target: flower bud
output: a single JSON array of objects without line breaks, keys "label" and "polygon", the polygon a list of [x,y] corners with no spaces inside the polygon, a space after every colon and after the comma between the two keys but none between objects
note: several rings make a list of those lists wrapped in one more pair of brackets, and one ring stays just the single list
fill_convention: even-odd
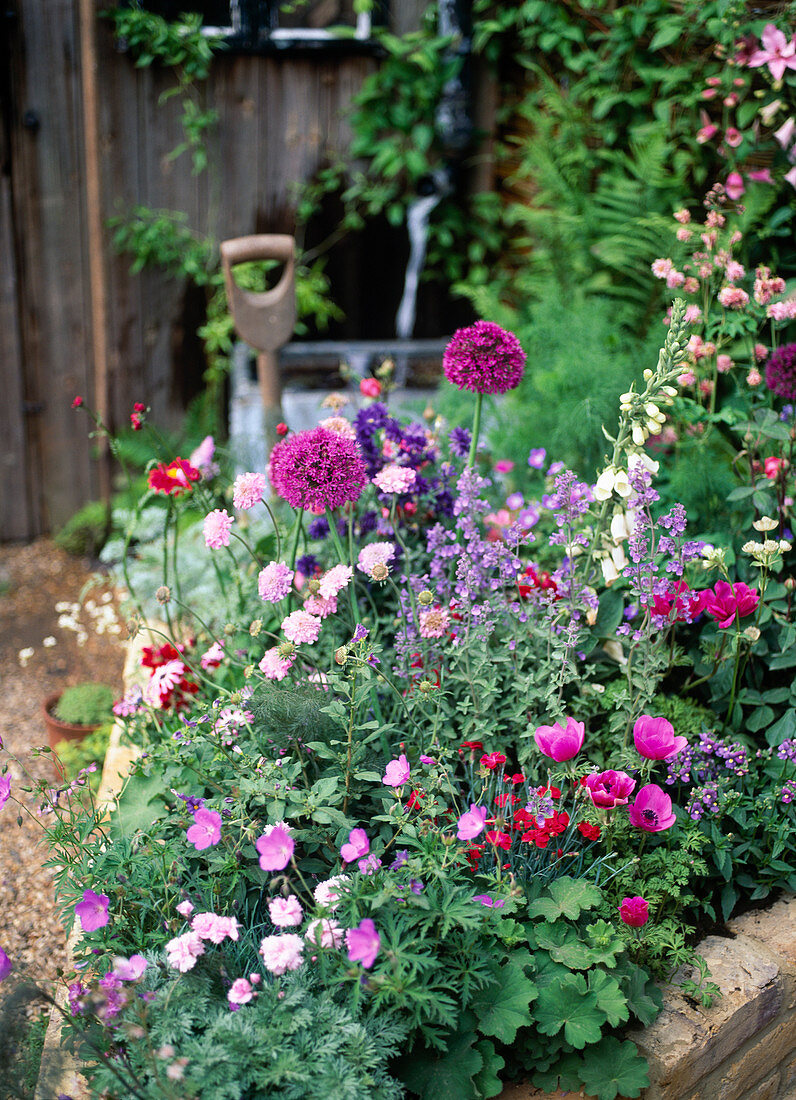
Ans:
[{"label": "flower bud", "polygon": [[744,635],[750,642],[754,643],[759,640],[761,633],[760,629],[754,625],[750,625],[743,631]]},{"label": "flower bud", "polygon": [[434,595],[429,589],[425,589],[418,593],[418,603],[422,606],[430,606],[434,601]]},{"label": "flower bud", "polygon": [[291,656],[295,651],[295,645],[289,641],[284,641],[277,647],[280,657],[287,658]]},{"label": "flower bud", "polygon": [[169,587],[165,585],[161,585],[156,590],[155,595],[157,602],[162,605],[168,604],[171,599],[171,591]]},{"label": "flower bud", "polygon": [[263,625],[262,620],[256,618],[250,625],[249,632],[252,637],[257,637],[260,633],[262,629]]},{"label": "flower bud", "polygon": [[334,656],[335,661],[339,666],[344,666],[348,658],[349,654],[348,648],[345,646],[341,646],[335,651]]}]

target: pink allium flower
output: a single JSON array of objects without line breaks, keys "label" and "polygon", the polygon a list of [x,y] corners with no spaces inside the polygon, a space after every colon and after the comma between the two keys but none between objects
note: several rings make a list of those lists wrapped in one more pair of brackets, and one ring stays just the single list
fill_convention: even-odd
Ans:
[{"label": "pink allium flower", "polygon": [[360,392],[363,396],[371,398],[376,398],[380,396],[382,388],[380,383],[376,378],[368,377],[360,380],[359,386]]},{"label": "pink allium flower", "polygon": [[10,796],[11,786],[11,777],[7,774],[0,777],[0,806],[3,806]]},{"label": "pink allium flower", "polygon": [[518,386],[523,375],[526,357],[516,336],[491,322],[480,320],[473,325],[455,332],[443,355],[443,367],[446,378],[456,387],[479,393],[504,393]]},{"label": "pink allium flower", "polygon": [[369,840],[365,831],[360,828],[356,828],[350,831],[348,842],[343,844],[340,850],[341,858],[344,863],[349,863],[366,855],[369,851]]},{"label": "pink allium flower", "polygon": [[767,387],[778,396],[789,401],[796,400],[796,342],[783,345],[774,352],[766,365],[765,372],[765,379]]},{"label": "pink allium flower", "polygon": [[90,889],[86,889],[83,894],[83,900],[75,905],[75,914],[79,918],[83,932],[91,932],[106,926],[109,922],[109,897],[103,894],[98,895]]},{"label": "pink allium flower", "polygon": [[447,610],[439,608],[433,608],[419,611],[419,632],[422,638],[442,638],[448,630],[450,616]]},{"label": "pink allium flower", "polygon": [[658,258],[652,263],[651,268],[652,273],[656,278],[665,279],[674,268],[672,260],[668,258]]},{"label": "pink allium flower", "polygon": [[321,620],[310,614],[303,609],[298,609],[286,617],[282,622],[281,627],[286,637],[295,644],[314,644],[320,634],[321,626]]},{"label": "pink allium flower", "polygon": [[749,296],[743,289],[732,286],[723,286],[718,294],[718,301],[727,308],[736,309],[741,309],[749,303]]},{"label": "pink allium flower", "polygon": [[783,32],[777,28],[775,24],[770,23],[765,26],[761,36],[762,48],[755,51],[748,60],[748,67],[759,67],[766,64],[774,80],[782,80],[786,69],[796,69],[796,35],[788,40]]},{"label": "pink allium flower", "polygon": [[302,923],[303,915],[303,909],[297,897],[291,894],[287,898],[277,897],[269,900],[268,905],[270,917],[273,924],[278,927],[297,926]]},{"label": "pink allium flower", "polygon": [[558,722],[551,725],[543,725],[536,728],[534,735],[535,741],[541,752],[557,762],[563,762],[573,758],[581,750],[585,736],[585,724],[567,716],[565,727]]},{"label": "pink allium flower", "polygon": [[471,840],[484,831],[488,812],[486,807],[471,804],[470,809],[459,816],[457,827],[457,837],[461,840]]},{"label": "pink allium flower", "polygon": [[339,564],[330,569],[322,576],[319,586],[319,595],[326,600],[336,597],[338,593],[348,586],[353,575],[353,570],[349,565]]},{"label": "pink allium flower", "polygon": [[633,733],[635,747],[641,756],[651,760],[662,760],[671,758],[683,750],[689,744],[684,736],[675,736],[673,725],[663,717],[655,717],[648,715],[641,715],[634,724]]},{"label": "pink allium flower", "polygon": [[717,620],[720,629],[728,628],[734,623],[736,616],[743,617],[755,613],[760,599],[759,593],[742,582],[736,582],[734,586],[723,580],[718,580],[712,590],[706,590],[704,600],[704,609],[707,614]]},{"label": "pink allium flower", "polygon": [[234,519],[223,509],[216,509],[208,514],[204,519],[203,531],[206,545],[210,548],[215,549],[228,546],[230,542],[230,532]]},{"label": "pink allium flower", "polygon": [[199,935],[194,931],[189,931],[169,941],[165,946],[168,962],[173,967],[184,973],[192,969],[199,957],[205,953],[205,946]]},{"label": "pink allium flower", "polygon": [[194,910],[193,904],[188,900],[184,900],[175,907],[177,912],[182,916],[187,919]]},{"label": "pink allium flower", "polygon": [[253,1000],[255,993],[249,981],[244,978],[238,978],[232,984],[227,996],[230,1005],[239,1006],[249,1003]]},{"label": "pink allium flower", "polygon": [[371,480],[382,492],[397,495],[405,494],[414,486],[416,479],[416,472],[410,467],[406,467],[395,464],[389,464],[376,474]]},{"label": "pink allium flower", "polygon": [[207,912],[194,915],[190,928],[203,940],[218,944],[222,943],[225,938],[229,938],[236,942],[239,937],[239,926],[235,918],[221,916],[214,913]]},{"label": "pink allium flower", "polygon": [[187,840],[199,851],[205,850],[209,847],[214,846],[220,842],[222,818],[220,812],[199,808],[194,813],[194,824],[187,829],[186,836]]},{"label": "pink allium flower", "polygon": [[736,148],[741,145],[743,139],[743,135],[736,127],[728,127],[724,134],[724,140],[729,147]]},{"label": "pink allium flower", "polygon": [[148,965],[146,958],[140,954],[134,954],[130,958],[118,957],[114,960],[113,974],[122,981],[135,981],[142,976]]},{"label": "pink allium flower", "polygon": [[367,482],[367,474],[356,442],[326,428],[318,427],[279,441],[270,453],[269,470],[272,483],[277,493],[295,508],[314,509],[336,508],[349,501],[357,501]]},{"label": "pink allium flower", "polygon": [[346,944],[348,951],[348,957],[350,961],[361,961],[364,968],[371,968],[380,950],[380,937],[371,918],[364,918],[357,928],[347,930],[345,937]]},{"label": "pink allium flower", "polygon": [[719,373],[727,373],[733,368],[734,364],[732,359],[729,355],[723,354],[717,357],[716,365]]},{"label": "pink allium flower", "polygon": [[345,935],[343,930],[337,921],[332,919],[319,918],[311,921],[308,926],[304,937],[306,942],[328,949],[340,949]]},{"label": "pink allium flower", "polygon": [[341,887],[350,881],[349,876],[341,874],[320,882],[313,891],[313,897],[318,905],[333,911],[338,907],[343,891]]},{"label": "pink allium flower", "polygon": [[288,596],[293,585],[294,573],[286,564],[281,562],[271,561],[260,572],[258,576],[258,591],[261,599],[268,602],[276,603]]},{"label": "pink allium flower", "polygon": [[640,789],[633,804],[629,806],[629,819],[631,824],[636,827],[651,832],[663,831],[675,824],[676,818],[672,810],[671,798],[656,784],[648,784]]},{"label": "pink allium flower", "polygon": [[298,970],[303,961],[304,942],[300,936],[294,933],[285,933],[266,937],[262,941],[259,950],[265,966],[273,974],[280,975],[288,971]]},{"label": "pink allium flower", "polygon": [[390,760],[386,766],[385,774],[382,779],[382,784],[394,787],[399,787],[409,781],[410,773],[410,767],[409,762],[405,754],[401,754],[398,759]]},{"label": "pink allium flower", "polygon": [[276,825],[271,827],[254,843],[259,855],[259,864],[262,869],[270,871],[283,870],[291,860],[295,846],[294,842],[287,829],[284,825]]},{"label": "pink allium flower", "polygon": [[200,661],[201,667],[206,670],[218,667],[224,658],[224,649],[222,644],[218,642],[214,642],[202,655]]},{"label": "pink allium flower", "polygon": [[273,647],[266,651],[258,666],[265,678],[279,681],[286,677],[295,660],[295,653],[285,657],[280,654],[279,647]]},{"label": "pink allium flower", "polygon": [[247,472],[237,476],[233,485],[233,504],[236,509],[243,510],[250,510],[264,499],[267,486],[267,480],[265,474],[256,472]]},{"label": "pink allium flower", "polygon": [[[385,579],[388,573],[388,568],[395,556],[395,544],[385,541],[368,544],[358,553],[357,565],[358,569],[373,579]],[[378,575],[374,577],[374,568]]]},{"label": "pink allium flower", "polygon": [[612,770],[607,770],[602,772],[589,774],[585,778],[585,785],[594,805],[601,808],[611,808],[617,805],[626,805],[636,785],[636,781],[624,772]]},{"label": "pink allium flower", "polygon": [[649,920],[649,909],[648,902],[640,896],[636,896],[631,898],[627,897],[623,899],[619,907],[618,906],[620,918],[626,925],[633,927],[641,927]]},{"label": "pink allium flower", "polygon": [[337,598],[333,596],[328,599],[325,599],[319,595],[310,594],[304,602],[304,610],[308,613],[318,618],[323,619],[336,612],[338,608]]}]

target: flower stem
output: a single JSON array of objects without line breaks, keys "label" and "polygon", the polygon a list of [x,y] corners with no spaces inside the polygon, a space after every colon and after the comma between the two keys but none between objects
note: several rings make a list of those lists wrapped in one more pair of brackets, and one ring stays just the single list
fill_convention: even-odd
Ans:
[{"label": "flower stem", "polygon": [[472,436],[470,450],[467,463],[468,470],[474,466],[476,455],[480,430],[483,396],[481,392],[476,393],[476,400],[473,421]]}]

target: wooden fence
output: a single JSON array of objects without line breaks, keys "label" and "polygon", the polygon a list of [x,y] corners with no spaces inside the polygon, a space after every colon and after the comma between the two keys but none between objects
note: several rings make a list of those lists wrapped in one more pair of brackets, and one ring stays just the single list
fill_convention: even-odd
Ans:
[{"label": "wooden fence", "polygon": [[196,326],[195,306],[184,285],[154,273],[130,276],[130,259],[113,253],[108,218],[136,204],[187,213],[189,224],[220,239],[255,232],[291,232],[293,183],[307,179],[333,153],[350,142],[343,111],[375,63],[368,55],[220,56],[214,61],[206,95],[220,113],[214,172],[192,177],[189,157],[168,157],[182,137],[176,97],[159,106],[159,95],[173,84],[173,75],[158,68],[136,69],[131,58],[117,49],[108,23],[97,16],[108,0],[17,0],[5,4],[0,45],[0,167],[0,365],[3,399],[0,403],[0,540],[27,538],[62,524],[83,502],[100,494],[102,465],[93,460],[85,416],[70,409],[76,393],[104,413],[112,427],[125,424],[134,400],[146,401],[160,420],[173,421],[183,407],[188,368],[183,360]]}]

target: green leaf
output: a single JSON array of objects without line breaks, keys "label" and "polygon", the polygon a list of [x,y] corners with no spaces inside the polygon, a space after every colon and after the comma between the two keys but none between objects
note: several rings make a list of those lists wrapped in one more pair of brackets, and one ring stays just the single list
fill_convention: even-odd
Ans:
[{"label": "green leaf", "polygon": [[534,1016],[539,1030],[544,1034],[555,1035],[563,1028],[566,1041],[577,1050],[599,1041],[602,1027],[606,1020],[605,1012],[600,1011],[595,993],[588,990],[586,980],[582,974],[572,974],[564,981],[557,981],[540,991],[534,1011]]},{"label": "green leaf", "polygon": [[476,1036],[473,1031],[455,1034],[448,1039],[447,1051],[443,1054],[424,1051],[420,1048],[413,1049],[411,1055],[399,1063],[399,1078],[423,1100],[469,1100],[476,1097],[474,1078],[483,1068],[484,1060],[476,1045]]},{"label": "green leaf", "polygon": [[576,928],[563,922],[540,925],[536,932],[535,936],[538,947],[549,952],[550,958],[572,970],[587,970],[595,960],[591,948],[580,940]]},{"label": "green leaf", "polygon": [[582,911],[596,907],[601,899],[601,893],[598,888],[584,880],[565,876],[552,883],[548,890],[549,897],[541,897],[530,903],[528,911],[531,917],[541,916],[547,921],[554,921],[563,916],[575,921]]},{"label": "green leaf", "polygon": [[769,727],[766,733],[766,740],[770,746],[776,746],[780,744],[785,740],[792,738],[796,730],[796,710],[788,709],[779,720]]},{"label": "green leaf", "polygon": [[166,789],[163,774],[154,772],[151,776],[135,774],[128,779],[124,786],[116,808],[110,819],[110,828],[112,836],[117,839],[131,836],[138,831],[146,831],[165,811],[165,804],[161,801],[159,806],[157,800],[165,795]]},{"label": "green leaf", "polygon": [[505,1059],[495,1052],[494,1044],[488,1040],[482,1040],[476,1043],[476,1048],[483,1060],[482,1069],[473,1077],[478,1096],[488,1099],[499,1095],[503,1089],[503,1084],[498,1075],[505,1065]]},{"label": "green leaf", "polygon": [[526,951],[513,952],[506,964],[496,969],[493,983],[483,989],[469,1007],[478,1017],[477,1027],[482,1034],[495,1037],[507,1044],[513,1042],[519,1028],[532,1022],[529,1005],[537,997],[537,989],[534,983],[524,975],[524,967],[532,963],[532,956]]},{"label": "green leaf", "polygon": [[588,1058],[584,1060],[580,1069],[580,1077],[588,1093],[600,1100],[614,1100],[619,1095],[630,1098],[640,1097],[642,1090],[650,1085],[646,1060],[640,1055],[636,1045],[627,1039],[623,1042],[614,1037],[605,1037],[596,1048],[590,1049]]},{"label": "green leaf", "polygon": [[651,52],[661,49],[677,41],[683,33],[683,26],[680,17],[675,17],[666,20],[662,20],[658,30],[650,43],[649,48]]},{"label": "green leaf", "polygon": [[663,999],[661,990],[650,978],[644,969],[631,963],[628,967],[628,973],[620,979],[629,1009],[633,1016],[639,1020],[643,1026],[649,1026],[657,1017],[662,1009]]},{"label": "green leaf", "polygon": [[627,1001],[618,981],[601,969],[594,969],[588,975],[589,989],[596,995],[598,1007],[605,1013],[608,1024],[612,1027],[616,1027],[628,1020],[629,1012]]}]

